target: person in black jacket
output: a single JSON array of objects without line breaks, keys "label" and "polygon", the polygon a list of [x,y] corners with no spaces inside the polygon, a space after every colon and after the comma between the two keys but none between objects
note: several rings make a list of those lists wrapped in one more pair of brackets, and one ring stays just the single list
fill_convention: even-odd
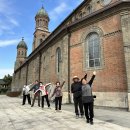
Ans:
[{"label": "person in black jacket", "polygon": [[37,79],[35,82],[35,84],[29,91],[35,90],[34,91],[34,96],[31,107],[33,107],[36,99],[37,96],[38,98],[38,105],[40,108],[40,91],[36,91],[39,89],[40,85],[40,84]]},{"label": "person in black jacket", "polygon": [[94,70],[93,75],[90,81],[88,83],[87,80],[87,73],[84,78],[81,79],[82,85],[82,100],[85,112],[86,122],[91,124],[92,126],[93,124],[93,119],[94,115],[93,108],[93,103],[94,101],[92,93],[92,84],[96,75],[96,73]]},{"label": "person in black jacket", "polygon": [[[71,93],[73,93],[73,97],[75,109],[76,118],[80,117],[79,116],[79,110],[80,108],[80,114],[82,118],[84,114],[82,100],[82,86],[81,82],[80,82],[78,77],[76,76],[73,77],[73,82],[71,86]],[[79,106],[79,109],[78,108]]]}]

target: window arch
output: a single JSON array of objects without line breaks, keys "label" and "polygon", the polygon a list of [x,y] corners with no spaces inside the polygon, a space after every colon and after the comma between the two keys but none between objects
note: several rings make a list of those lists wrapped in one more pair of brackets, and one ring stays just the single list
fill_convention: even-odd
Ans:
[{"label": "window arch", "polygon": [[56,69],[58,74],[60,72],[60,68],[61,56],[61,50],[59,46],[56,51]]},{"label": "window arch", "polygon": [[91,33],[87,36],[87,46],[88,50],[87,48],[88,54],[87,52],[88,57],[87,55],[88,59],[88,67],[91,67],[89,68],[94,67],[100,67],[101,65],[101,51],[100,40],[100,36],[95,32]]},{"label": "window arch", "polygon": [[88,15],[89,14],[93,13],[92,12],[92,5],[89,5],[87,8]]},{"label": "window arch", "polygon": [[24,52],[22,50],[22,55],[24,55]]}]

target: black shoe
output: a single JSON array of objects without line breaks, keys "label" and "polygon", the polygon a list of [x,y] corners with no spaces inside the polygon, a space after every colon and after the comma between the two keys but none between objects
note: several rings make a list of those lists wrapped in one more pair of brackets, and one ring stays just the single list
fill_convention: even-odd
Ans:
[{"label": "black shoe", "polygon": [[21,104],[24,105],[26,104]]},{"label": "black shoe", "polygon": [[86,119],[86,123],[89,123],[91,121],[87,120]]},{"label": "black shoe", "polygon": [[93,125],[94,124],[93,121],[90,121],[90,124]]}]

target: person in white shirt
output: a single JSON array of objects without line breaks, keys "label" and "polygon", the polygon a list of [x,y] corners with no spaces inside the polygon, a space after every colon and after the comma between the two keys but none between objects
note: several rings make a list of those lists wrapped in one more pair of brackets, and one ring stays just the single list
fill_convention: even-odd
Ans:
[{"label": "person in white shirt", "polygon": [[28,85],[24,85],[23,90],[23,101],[22,105],[25,105],[26,99],[27,97],[28,101],[28,105],[29,103],[31,106],[31,100],[29,91],[30,89],[30,87],[32,84]]}]

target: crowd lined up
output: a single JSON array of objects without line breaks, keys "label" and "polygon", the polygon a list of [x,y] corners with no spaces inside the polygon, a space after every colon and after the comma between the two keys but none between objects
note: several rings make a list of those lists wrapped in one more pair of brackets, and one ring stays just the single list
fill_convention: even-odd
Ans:
[{"label": "crowd lined up", "polygon": [[[73,82],[71,86],[71,93],[73,93],[73,97],[75,110],[76,118],[78,119],[79,117],[83,118],[85,114],[86,120],[86,122],[91,124],[92,126],[93,122],[94,114],[93,110],[94,102],[94,97],[92,93],[92,84],[95,78],[96,74],[96,72],[94,71],[90,81],[88,83],[87,78],[87,74],[80,80],[78,76],[74,76],[73,78]],[[36,79],[35,83],[28,85],[24,85],[23,90],[23,104],[21,105],[25,105],[26,99],[27,97],[28,101],[28,102],[33,108],[36,98],[38,99],[38,106],[44,108],[44,99],[46,99],[47,105],[49,109],[50,107],[50,99],[51,101],[52,97],[56,97],[54,99],[55,105],[55,109],[56,113],[57,111],[61,112],[62,100],[63,94],[62,89],[65,83],[65,81],[62,82],[64,83],[60,83],[59,81],[55,83],[55,87],[52,94],[49,96],[48,88],[51,84],[52,83],[45,84],[45,85],[37,80]],[[32,91],[34,92],[34,96],[32,102],[31,101],[30,95],[30,91]],[[41,103],[40,101],[41,98]]]}]

